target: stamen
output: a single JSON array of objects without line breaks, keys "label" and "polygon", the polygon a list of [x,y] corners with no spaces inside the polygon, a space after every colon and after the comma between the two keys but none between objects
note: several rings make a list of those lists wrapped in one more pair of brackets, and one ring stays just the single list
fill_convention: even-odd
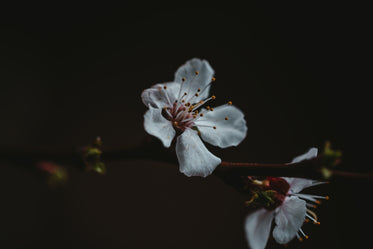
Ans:
[{"label": "stamen", "polygon": [[297,229],[300,231],[303,236],[307,239],[310,237],[306,235],[301,228]]},{"label": "stamen", "polygon": [[[165,95],[170,106],[172,106],[172,104],[167,91],[165,91]],[[163,86],[163,89],[166,90],[167,88],[167,86]]]},{"label": "stamen", "polygon": [[317,215],[312,211],[308,209],[305,211],[307,211],[306,216],[307,217],[311,220],[312,220],[314,224],[319,224],[321,223],[317,221]]},{"label": "stamen", "polygon": [[306,203],[306,206],[312,208],[317,208],[317,205],[315,205],[310,203]]},{"label": "stamen", "polygon": [[299,198],[313,202],[317,204],[321,204],[321,201],[316,199],[323,199],[328,200],[329,198],[329,196],[320,196],[316,195],[304,194],[297,193],[295,194],[290,194],[298,197],[299,197]]},{"label": "stamen", "polygon": [[207,125],[199,124],[198,122],[198,127],[209,127],[215,129],[217,128],[214,126]]},{"label": "stamen", "polygon": [[211,81],[211,82],[210,82],[206,85],[205,85],[201,91],[200,87],[197,91],[198,93],[199,91],[201,95],[212,83],[213,81],[214,83],[215,79],[214,76]]},{"label": "stamen", "polygon": [[201,106],[205,103],[202,99],[200,102],[193,106],[192,111],[193,111]]},{"label": "stamen", "polygon": [[172,115],[169,110],[168,107],[164,107],[163,110],[165,110],[169,117],[172,117]]},{"label": "stamen", "polygon": [[177,114],[175,118],[175,119],[179,120],[182,115],[185,116],[181,119],[184,119],[187,114],[185,111],[186,111],[186,108],[185,107],[182,109],[183,110],[178,113]]}]

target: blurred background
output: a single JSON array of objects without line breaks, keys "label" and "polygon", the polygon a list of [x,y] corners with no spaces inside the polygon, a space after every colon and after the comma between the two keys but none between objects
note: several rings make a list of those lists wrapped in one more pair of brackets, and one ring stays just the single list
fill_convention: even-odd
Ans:
[{"label": "blurred background", "polygon": [[[217,96],[216,106],[230,100],[245,113],[248,126],[248,137],[239,147],[222,150],[209,146],[212,152],[226,161],[269,162],[287,162],[311,147],[322,148],[326,140],[331,140],[333,148],[343,150],[343,161],[339,169],[371,173],[371,134],[370,130],[371,94],[367,78],[369,51],[369,19],[364,6],[323,3],[287,3],[266,4],[250,1],[244,5],[224,4],[204,5],[200,3],[181,2],[166,6],[141,4],[137,6],[124,3],[120,5],[40,5],[34,4],[1,7],[0,72],[0,148],[24,146],[29,147],[69,148],[88,144],[100,135],[107,147],[137,146],[146,135],[142,125],[145,109],[140,98],[141,91],[154,84],[173,80],[174,71],[187,60],[196,57],[208,60],[215,71],[217,79],[211,91]],[[0,248],[215,248],[247,248],[243,227],[245,212],[242,196],[215,176],[205,178],[189,178],[179,173],[177,165],[139,160],[108,162],[106,176],[72,170],[67,184],[63,188],[49,189],[45,181],[33,172],[11,163],[1,163],[0,184]],[[295,240],[287,248],[361,248],[370,241],[372,219],[370,214],[371,180],[346,180],[333,181],[308,191],[332,197],[317,210],[321,226],[306,224],[303,229],[311,238],[301,243]],[[267,248],[284,248],[270,240]]]}]

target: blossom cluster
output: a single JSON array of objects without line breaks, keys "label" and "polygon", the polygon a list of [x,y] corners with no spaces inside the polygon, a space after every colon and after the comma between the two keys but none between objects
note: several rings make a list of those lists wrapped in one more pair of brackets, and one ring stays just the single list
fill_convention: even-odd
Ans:
[{"label": "blossom cluster", "polygon": [[[209,94],[211,84],[215,82],[214,71],[207,61],[194,58],[178,68],[172,82],[154,84],[151,88],[142,91],[142,102],[149,108],[144,116],[144,128],[149,134],[158,138],[167,148],[174,144],[181,172],[188,176],[200,176],[205,177],[211,174],[221,162],[220,158],[214,155],[207,149],[202,140],[212,145],[224,148],[240,144],[246,136],[247,128],[243,112],[228,101],[223,106],[213,107],[208,104],[217,97]],[[301,240],[308,237],[301,228],[304,222],[311,220],[318,224],[317,216],[312,209],[320,200],[329,198],[299,193],[305,188],[324,183],[317,181],[299,178],[279,177],[271,177],[261,178],[248,176],[243,179],[242,191],[247,197],[246,205],[249,211],[245,221],[245,228],[248,245],[253,249],[264,249],[267,243],[274,222],[273,237],[279,244],[285,244],[296,237]],[[293,159],[292,164],[311,159],[317,156],[317,148],[311,148],[308,152]]]}]

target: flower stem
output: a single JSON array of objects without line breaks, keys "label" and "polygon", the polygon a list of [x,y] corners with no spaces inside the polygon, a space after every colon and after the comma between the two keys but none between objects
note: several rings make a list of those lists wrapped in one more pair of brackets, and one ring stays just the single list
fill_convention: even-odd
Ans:
[{"label": "flower stem", "polygon": [[[279,176],[298,177],[314,179],[323,179],[320,171],[320,167],[318,158],[307,160],[297,163],[257,163],[235,162],[228,162],[224,161],[214,170],[214,175],[221,177],[226,175],[237,176]],[[68,167],[73,167],[84,168],[84,164],[82,160],[82,148],[73,149],[59,148],[36,148],[4,148],[0,149],[0,162],[7,162],[16,163],[27,168],[32,168],[40,161],[45,160],[49,160]],[[176,153],[170,149],[166,149],[156,141],[147,141],[135,147],[114,149],[116,148],[103,148],[102,160],[107,163],[124,160],[140,160],[159,161],[174,164],[178,164],[177,160]],[[373,179],[373,173],[365,173],[351,172],[336,170],[331,170],[332,174],[332,178],[346,178]]]}]

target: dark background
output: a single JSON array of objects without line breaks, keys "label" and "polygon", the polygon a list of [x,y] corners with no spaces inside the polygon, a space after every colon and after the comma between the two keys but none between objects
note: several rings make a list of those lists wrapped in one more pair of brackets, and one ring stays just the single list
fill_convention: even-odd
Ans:
[{"label": "dark background", "polygon": [[[251,1],[242,6],[229,3],[211,5],[188,2],[162,6],[158,3],[134,5],[52,5],[36,4],[1,7],[0,72],[0,147],[35,146],[68,148],[89,143],[99,134],[107,147],[136,146],[146,135],[142,125],[145,109],[140,98],[141,91],[158,82],[171,81],[175,70],[187,60],[195,57],[207,59],[215,70],[217,79],[212,89],[217,98],[216,105],[231,100],[246,114],[248,137],[239,147],[222,150],[210,147],[213,152],[227,161],[268,162],[287,162],[313,146],[322,148],[325,140],[330,140],[334,147],[343,151],[342,169],[371,173],[370,82],[367,78],[371,29],[366,6],[321,3],[290,3],[262,4]],[[49,189],[43,179],[15,164],[1,163],[0,248],[247,248],[243,228],[245,213],[242,196],[214,176],[206,178],[188,178],[178,172],[177,165],[135,160],[107,164],[107,176],[102,176],[73,170],[67,186],[54,190]],[[371,237],[371,180],[339,180],[313,189],[315,193],[331,196],[331,200],[319,207],[321,226],[305,225],[303,229],[311,238],[303,243],[292,241],[287,248],[365,248]],[[267,248],[284,248],[271,241]]]}]

